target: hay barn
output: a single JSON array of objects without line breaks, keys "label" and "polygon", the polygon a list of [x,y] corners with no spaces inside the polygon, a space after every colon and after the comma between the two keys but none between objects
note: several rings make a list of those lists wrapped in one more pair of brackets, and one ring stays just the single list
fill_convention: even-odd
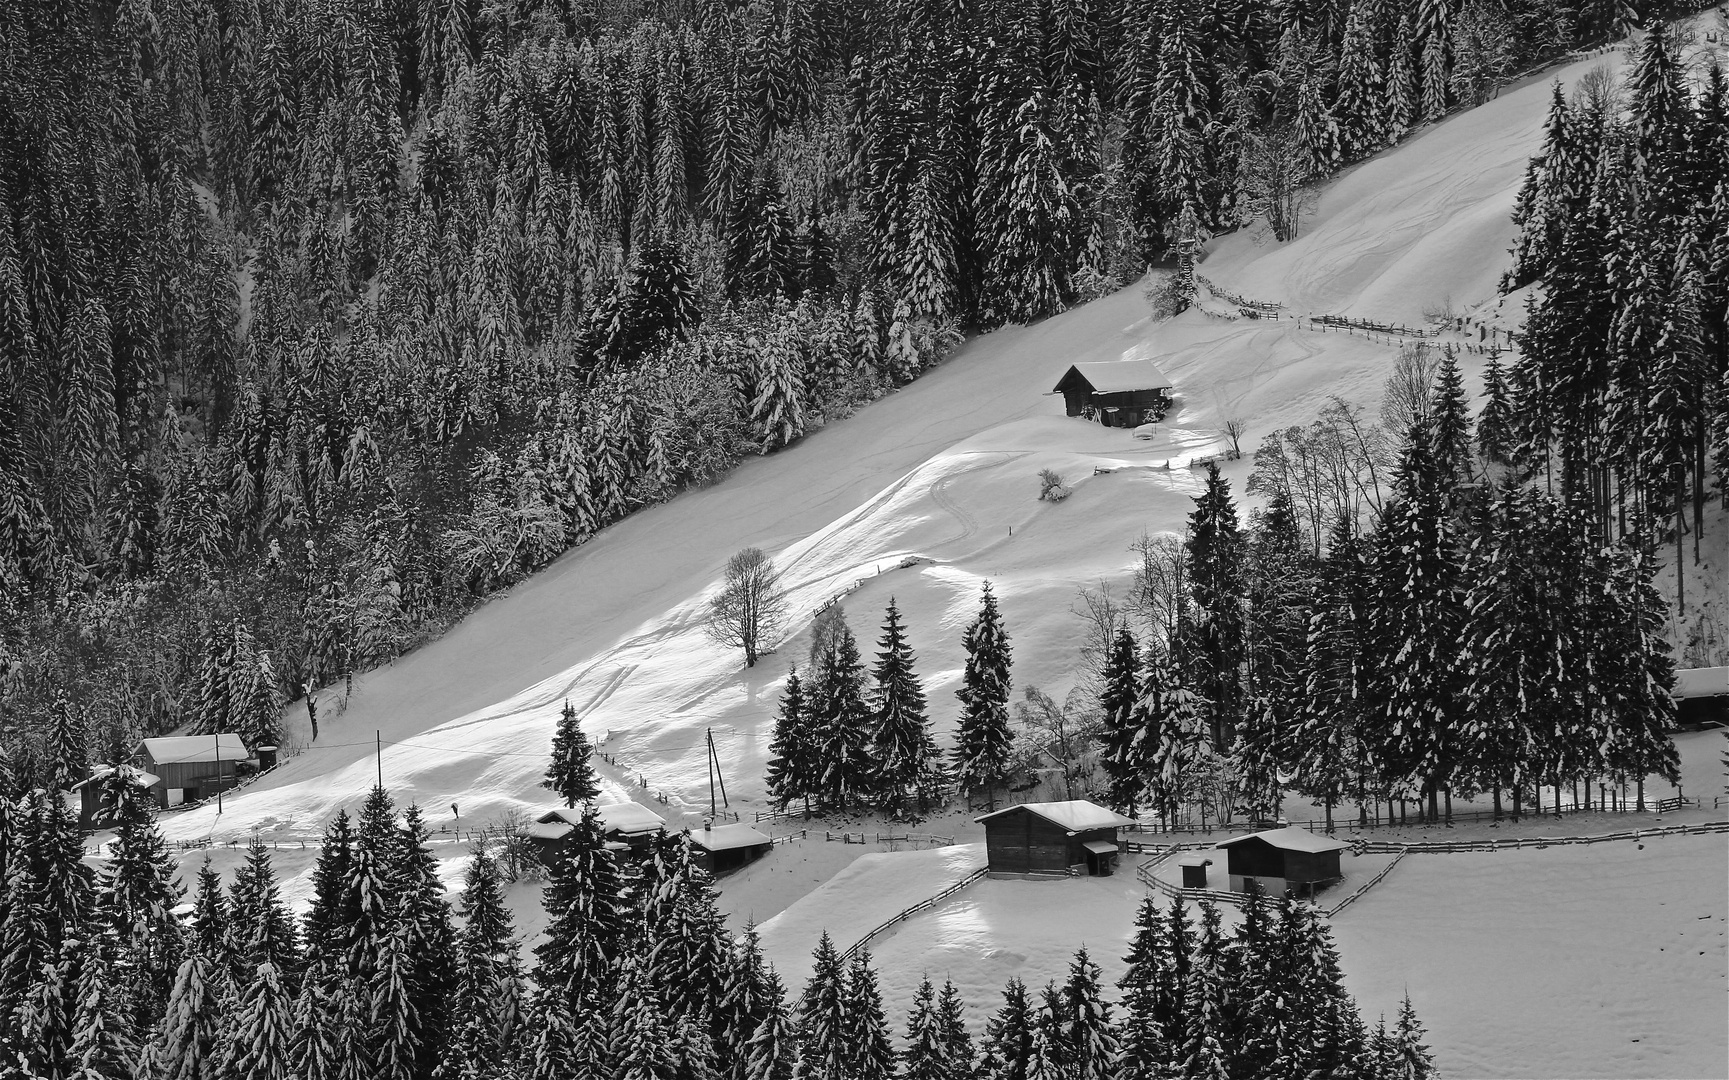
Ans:
[{"label": "hay barn", "polygon": [[1085,800],[1020,804],[974,819],[985,826],[988,873],[992,876],[1064,876],[1072,874],[1106,877],[1115,871],[1119,851],[1117,829],[1133,823],[1130,819]]},{"label": "hay barn", "polygon": [[1130,428],[1162,419],[1170,407],[1172,382],[1151,360],[1127,360],[1072,364],[1052,392],[1064,395],[1066,415],[1096,418],[1106,426]]}]

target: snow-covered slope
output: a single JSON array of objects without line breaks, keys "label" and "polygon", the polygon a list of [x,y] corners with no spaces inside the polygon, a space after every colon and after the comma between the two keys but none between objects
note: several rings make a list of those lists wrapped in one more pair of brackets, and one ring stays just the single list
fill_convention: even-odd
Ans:
[{"label": "snow-covered slope", "polygon": [[[751,671],[700,633],[699,612],[727,557],[744,546],[762,546],[785,571],[798,628],[828,599],[844,592],[854,631],[870,642],[889,596],[901,603],[940,728],[952,724],[961,635],[984,579],[996,584],[1016,651],[1016,681],[1059,693],[1071,681],[1082,624],[1068,612],[1078,585],[1126,579],[1130,542],[1143,531],[1180,530],[1198,479],[1186,463],[1222,450],[1225,417],[1246,419],[1248,448],[1272,429],[1309,421],[1330,394],[1374,407],[1395,349],[1354,335],[1312,333],[1294,320],[1228,320],[1195,311],[1156,325],[1138,289],[1128,289],[1038,325],[985,335],[912,385],[780,453],[745,464],[721,482],[623,520],[417,652],[355,680],[353,696],[339,711],[335,691],[324,692],[319,741],[225,803],[166,819],[170,835],[229,837],[257,828],[304,836],[373,783],[375,731],[382,736],[384,780],[402,802],[420,802],[435,824],[448,824],[453,802],[467,824],[545,800],[538,786],[556,713],[568,699],[607,751],[677,802],[708,798],[702,732],[713,727],[730,794],[756,797],[777,690],[805,643],[796,636]],[[1297,242],[1257,247],[1244,233],[1216,239],[1201,270],[1221,288],[1307,312],[1333,311],[1415,324],[1427,307],[1487,307],[1514,231],[1506,216],[1547,107],[1547,83],[1539,79],[1422,133],[1334,182]],[[1153,356],[1178,385],[1179,405],[1151,442],[1062,415],[1061,399],[1047,393],[1070,362]],[[1036,473],[1047,466],[1066,476],[1076,493],[1062,503],[1037,502]],[[1604,60],[1592,60],[1559,71],[1569,82]],[[1240,490],[1248,462],[1226,467]]]}]

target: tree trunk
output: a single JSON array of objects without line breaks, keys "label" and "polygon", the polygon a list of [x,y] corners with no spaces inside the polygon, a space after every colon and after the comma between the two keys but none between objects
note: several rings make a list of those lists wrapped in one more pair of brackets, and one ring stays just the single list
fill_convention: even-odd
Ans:
[{"label": "tree trunk", "polygon": [[1450,828],[1453,823],[1453,815],[1451,793],[1450,786],[1444,791],[1445,801],[1445,824]]}]

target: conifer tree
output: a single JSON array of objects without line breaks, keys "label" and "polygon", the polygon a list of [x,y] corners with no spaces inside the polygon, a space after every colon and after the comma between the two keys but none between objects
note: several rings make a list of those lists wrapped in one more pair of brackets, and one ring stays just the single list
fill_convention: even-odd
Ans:
[{"label": "conifer tree", "polygon": [[950,1076],[946,1050],[943,1043],[940,1021],[935,1004],[935,991],[927,975],[915,992],[908,1019],[902,1061],[901,1075],[904,1080],[949,1080]]},{"label": "conifer tree", "polygon": [[1506,376],[1500,364],[1498,351],[1491,353],[1484,371],[1484,403],[1476,419],[1477,450],[1484,460],[1495,465],[1507,466],[1513,464],[1513,450],[1515,438],[1515,421]]},{"label": "conifer tree", "polygon": [[809,818],[811,797],[820,793],[817,749],[803,686],[795,665],[791,671],[777,712],[766,775],[767,790],[779,810],[797,799],[803,799],[805,816]]},{"label": "conifer tree", "polygon": [[629,899],[625,893],[625,877],[615,854],[607,847],[601,820],[591,805],[567,836],[565,845],[553,862],[542,898],[549,917],[545,939],[535,950],[539,963],[534,976],[544,992],[578,1002],[607,988],[611,966],[626,952],[629,930]]},{"label": "conifer tree", "polygon": [[266,959],[258,964],[245,984],[232,1032],[228,1037],[220,1071],[220,1076],[255,1078],[259,1080],[292,1080],[296,1075],[292,1056],[294,1037],[292,999],[272,963]]},{"label": "conifer tree", "polygon": [[210,963],[212,975],[218,977],[227,970],[229,933],[227,903],[218,872],[214,869],[210,859],[206,856],[197,874],[194,903],[190,924],[190,946],[194,951],[201,952]]},{"label": "conifer tree", "polygon": [[354,837],[347,810],[339,810],[324,834],[312,875],[313,901],[303,923],[308,966],[323,961],[334,962],[347,945],[349,921],[342,904],[342,895],[354,854]]},{"label": "conifer tree", "polygon": [[[184,891],[175,883],[175,867],[147,803],[130,798],[119,805],[119,827],[110,849],[110,859],[99,880],[98,909],[118,943],[131,955],[130,973],[141,982],[141,1000],[152,1003],[165,1001],[184,954],[183,927],[174,913]],[[122,778],[121,786],[129,792],[136,788],[129,778]]]},{"label": "conifer tree", "polygon": [[1395,1062],[1394,1071],[1390,1074],[1397,1080],[1427,1080],[1438,1075],[1428,1047],[1421,1042],[1425,1031],[1417,1019],[1408,992],[1401,1003],[1395,1030],[1390,1039]]},{"label": "conifer tree", "polygon": [[591,761],[592,750],[576,716],[575,710],[567,700],[560,715],[553,741],[552,760],[541,786],[558,793],[568,807],[574,808],[578,802],[592,800],[599,795],[599,787]]},{"label": "conifer tree", "polygon": [[1005,1080],[1028,1080],[1033,1050],[1033,1016],[1024,985],[1018,977],[1012,977],[1004,987],[1004,1002],[986,1023],[984,1047],[979,1071],[981,1075],[1001,1077]]},{"label": "conifer tree", "polygon": [[1083,1080],[1113,1080],[1118,1053],[1119,1033],[1111,1020],[1109,1008],[1102,999],[1099,967],[1090,959],[1084,946],[1076,954],[1070,965],[1068,978],[1062,990],[1064,1058],[1068,1065],[1067,1074]]},{"label": "conifer tree", "polygon": [[765,975],[765,993],[766,1009],[747,1045],[738,1074],[754,1080],[790,1080],[797,1075],[800,1059],[800,1033],[786,1007],[783,988],[779,976],[770,968]]},{"label": "conifer tree", "polygon": [[973,1043],[965,1022],[964,1003],[952,982],[946,979],[937,999],[937,1019],[940,1038],[944,1049],[949,1076],[958,1080],[973,1076],[975,1067]]},{"label": "conifer tree", "polygon": [[194,949],[180,967],[158,1031],[144,1052],[141,1071],[150,1077],[162,1080],[214,1080],[224,1052],[220,1040],[222,1016],[226,1005],[217,994],[213,985],[214,967],[202,951]]},{"label": "conifer tree", "polygon": [[1011,650],[994,595],[987,581],[983,586],[980,612],[968,629],[962,642],[968,654],[961,688],[957,691],[963,710],[958,727],[954,752],[956,785],[960,793],[970,800],[983,793],[994,811],[995,790],[1006,781],[1013,734],[1009,726],[1007,704],[1010,687]]},{"label": "conifer tree", "polygon": [[128,975],[114,948],[119,942],[110,936],[105,941],[86,947],[80,970],[72,1014],[71,1040],[67,1055],[68,1075],[83,1080],[133,1080],[138,1062],[138,1031],[126,989]]},{"label": "conifer tree", "polygon": [[1132,632],[1125,626],[1119,629],[1108,653],[1101,683],[1100,705],[1103,740],[1100,761],[1110,782],[1109,802],[1112,807],[1133,816],[1144,787],[1145,749],[1134,707],[1139,697],[1139,678],[1140,660]]},{"label": "conifer tree", "polygon": [[65,791],[84,779],[89,774],[88,755],[83,722],[64,693],[57,695],[51,707],[51,722],[48,752],[50,788],[57,791]]},{"label": "conifer tree", "polygon": [[1443,349],[1442,360],[1435,380],[1430,408],[1430,422],[1433,428],[1433,449],[1442,475],[1451,478],[1453,484],[1468,482],[1473,475],[1471,448],[1473,439],[1466,396],[1454,349],[1450,345]]},{"label": "conifer tree", "polygon": [[847,1049],[847,1076],[861,1080],[892,1080],[896,1073],[895,1058],[890,1042],[881,993],[876,974],[871,966],[869,950],[862,950],[854,956],[846,971],[846,1008],[843,1015]]},{"label": "conifer tree", "polygon": [[855,1049],[851,1041],[854,1024],[850,1015],[854,1005],[849,989],[847,974],[829,935],[824,931],[813,954],[813,969],[802,995],[799,1011],[801,1038],[799,1075],[816,1080],[847,1080],[854,1075]]},{"label": "conifer tree", "polygon": [[244,980],[258,964],[269,963],[287,991],[291,993],[297,983],[301,964],[299,927],[279,894],[269,850],[255,834],[245,861],[237,870],[229,895],[229,954],[236,960]]},{"label": "conifer tree", "polygon": [[871,735],[871,714],[863,694],[864,673],[855,638],[842,623],[842,633],[821,658],[818,676],[812,686],[809,699],[809,714],[815,740],[815,758],[820,770],[819,790],[826,806],[844,810],[872,788],[873,777],[868,752]]},{"label": "conifer tree", "polygon": [[728,1080],[747,1080],[751,1045],[761,1027],[777,1004],[778,992],[771,992],[770,982],[773,972],[763,958],[755,922],[751,919],[740,939],[734,943],[720,974],[721,986],[714,1005],[715,1044],[725,1065],[722,1071]]},{"label": "conifer tree", "polygon": [[898,810],[913,791],[922,791],[937,753],[926,715],[924,692],[912,667],[914,657],[901,625],[898,610],[891,596],[884,623],[877,662],[872,672],[875,684],[876,726],[872,748],[878,771],[882,801],[889,810]]},{"label": "conifer tree", "polygon": [[1245,658],[1244,603],[1246,596],[1243,568],[1244,545],[1228,481],[1223,478],[1215,464],[1209,463],[1204,492],[1196,498],[1185,543],[1193,613],[1183,644],[1186,666],[1194,672],[1194,688],[1202,702],[1214,747],[1222,751],[1228,748],[1234,731],[1242,718],[1243,690],[1237,671]]}]

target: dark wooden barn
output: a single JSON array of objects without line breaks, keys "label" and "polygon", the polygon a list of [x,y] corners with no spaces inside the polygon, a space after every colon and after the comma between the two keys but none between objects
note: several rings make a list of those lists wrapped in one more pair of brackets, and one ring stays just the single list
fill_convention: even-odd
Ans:
[{"label": "dark wooden barn", "polygon": [[1066,415],[1099,419],[1105,426],[1130,428],[1162,419],[1170,407],[1172,383],[1152,361],[1145,359],[1072,364],[1052,392],[1064,395]]},{"label": "dark wooden barn", "polygon": [[715,878],[736,870],[766,855],[773,846],[772,838],[748,825],[737,823],[718,826],[706,825],[702,830],[693,830],[689,833],[691,861]]},{"label": "dark wooden barn", "polygon": [[1236,837],[1215,845],[1227,852],[1227,870],[1231,891],[1247,892],[1249,879],[1254,879],[1269,896],[1276,897],[1289,892],[1312,896],[1317,887],[1342,878],[1339,853],[1350,844],[1294,826]]},{"label": "dark wooden barn", "polygon": [[1713,723],[1729,726],[1729,667],[1718,667],[1680,669],[1676,671],[1676,681],[1672,694],[1675,700],[1677,714],[1676,721],[1681,728],[1696,728]]},{"label": "dark wooden barn", "polygon": [[159,777],[162,782],[151,789],[159,805],[164,808],[211,797],[219,791],[234,787],[242,777],[256,770],[256,765],[239,735],[232,732],[212,735],[159,737],[142,740],[135,754],[132,764]]},{"label": "dark wooden barn", "polygon": [[988,873],[992,876],[1066,875],[1072,872],[1106,877],[1114,871],[1119,851],[1117,829],[1133,823],[1127,818],[1085,800],[1020,804],[974,819],[985,826]]}]

